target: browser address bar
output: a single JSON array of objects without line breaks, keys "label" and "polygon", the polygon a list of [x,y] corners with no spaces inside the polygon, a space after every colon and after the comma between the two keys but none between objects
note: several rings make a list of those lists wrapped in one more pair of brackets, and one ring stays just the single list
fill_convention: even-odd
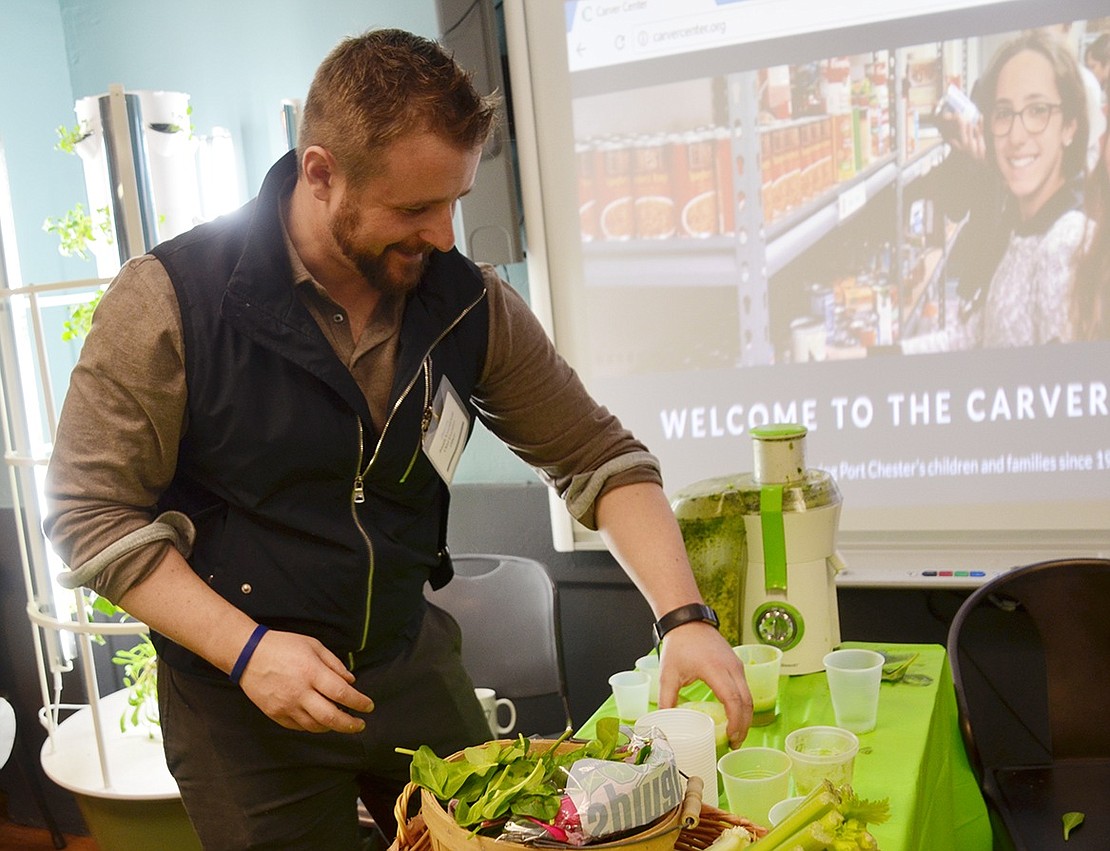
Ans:
[{"label": "browser address bar", "polygon": [[958,9],[987,6],[1003,7],[1016,0],[851,0],[845,3],[832,3],[827,0],[745,0],[718,5],[712,0],[639,0],[618,6],[607,0],[577,0],[575,19],[567,34],[569,68],[572,72],[627,62],[775,38]]},{"label": "browser address bar", "polygon": [[698,16],[647,23],[635,27],[632,40],[633,51],[639,54],[666,53],[678,53],[729,42],[729,22],[726,15],[706,14]]}]

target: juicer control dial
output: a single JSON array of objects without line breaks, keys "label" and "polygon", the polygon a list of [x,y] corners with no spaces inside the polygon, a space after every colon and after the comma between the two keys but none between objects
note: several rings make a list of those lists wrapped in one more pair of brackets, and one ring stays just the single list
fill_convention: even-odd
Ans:
[{"label": "juicer control dial", "polygon": [[800,642],[804,633],[804,620],[800,612],[795,607],[783,602],[764,603],[753,614],[753,629],[759,641],[777,647],[785,652],[794,647]]}]

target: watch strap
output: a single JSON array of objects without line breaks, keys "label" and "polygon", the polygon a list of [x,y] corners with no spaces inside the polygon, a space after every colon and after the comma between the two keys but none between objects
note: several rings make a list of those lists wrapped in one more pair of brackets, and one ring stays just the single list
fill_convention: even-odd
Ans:
[{"label": "watch strap", "polygon": [[710,624],[715,628],[719,628],[719,619],[715,611],[707,605],[699,603],[692,603],[677,608],[663,615],[653,625],[653,634],[656,645],[660,642],[666,633],[677,627],[690,622],[702,622]]}]

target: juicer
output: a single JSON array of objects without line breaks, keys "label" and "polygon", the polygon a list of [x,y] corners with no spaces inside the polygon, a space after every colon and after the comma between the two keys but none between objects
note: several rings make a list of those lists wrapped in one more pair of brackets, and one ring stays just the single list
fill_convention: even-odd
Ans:
[{"label": "juicer", "polygon": [[835,546],[842,500],[834,479],[825,471],[805,468],[805,427],[792,425],[778,425],[753,429],[754,468],[749,481],[753,491],[758,491],[758,510],[745,513],[747,571],[741,609],[742,642],[771,644],[783,650],[782,671],[790,675],[823,671],[823,656],[841,642],[835,576],[842,563]]},{"label": "juicer", "polygon": [[706,602],[717,610],[722,634],[732,643],[763,643],[782,649],[781,672],[791,675],[823,671],[823,656],[840,642],[835,576],[842,563],[835,549],[842,496],[829,473],[805,467],[805,426],[780,423],[752,429],[754,461],[753,472],[711,478],[694,483],[676,495],[672,503],[699,588]]}]

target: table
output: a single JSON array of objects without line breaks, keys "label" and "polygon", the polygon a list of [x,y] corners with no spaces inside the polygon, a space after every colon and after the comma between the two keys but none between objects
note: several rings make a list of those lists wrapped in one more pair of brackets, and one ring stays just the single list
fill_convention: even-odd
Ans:
[{"label": "table", "polygon": [[[882,682],[876,730],[860,735],[860,752],[855,762],[853,789],[863,799],[889,799],[891,817],[886,823],[869,827],[883,851],[915,851],[927,849],[959,849],[963,851],[990,851],[992,844],[988,813],[960,738],[954,689],[945,649],[938,645],[843,642],[842,647],[864,647],[894,654],[919,654],[901,682]],[[780,683],[779,716],[772,725],[751,728],[744,745],[783,748],[786,734],[802,726],[836,724],[824,673],[784,677]],[[579,737],[591,737],[598,718],[617,714],[611,695],[578,732]],[[701,681],[681,690],[680,702],[714,699]]]}]

